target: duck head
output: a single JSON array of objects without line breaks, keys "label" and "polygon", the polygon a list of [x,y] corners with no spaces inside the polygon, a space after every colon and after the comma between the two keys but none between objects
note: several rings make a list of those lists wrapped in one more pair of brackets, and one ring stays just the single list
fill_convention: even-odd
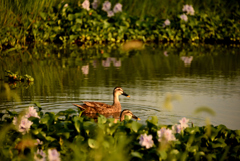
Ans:
[{"label": "duck head", "polygon": [[123,121],[124,120],[126,115],[132,117],[132,118],[137,120],[141,120],[141,119],[134,115],[130,110],[126,109],[124,109],[120,114],[120,121]]},{"label": "duck head", "polygon": [[116,96],[123,95],[127,97],[131,97],[129,95],[125,93],[121,87],[115,87],[113,91],[113,95]]}]

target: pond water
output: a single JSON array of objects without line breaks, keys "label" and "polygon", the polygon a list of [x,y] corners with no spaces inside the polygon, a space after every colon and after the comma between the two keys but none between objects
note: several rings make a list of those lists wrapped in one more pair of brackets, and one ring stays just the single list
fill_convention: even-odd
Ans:
[{"label": "pond water", "polygon": [[[32,102],[40,102],[44,112],[57,112],[71,108],[76,109],[71,103],[80,103],[81,100],[95,101],[99,101],[112,104],[112,91],[115,86],[121,86],[128,95],[132,96],[128,98],[120,95],[120,101],[122,105],[122,109],[129,109],[137,116],[141,118],[139,122],[144,123],[151,116],[158,116],[160,124],[175,124],[183,117],[187,118],[196,125],[206,125],[206,118],[210,118],[211,124],[216,125],[223,124],[232,129],[240,129],[240,62],[239,64],[240,56],[239,48],[227,46],[205,45],[167,44],[169,45],[147,45],[143,50],[122,51],[120,47],[114,46],[97,46],[93,48],[88,48],[72,46],[68,47],[60,47],[52,45],[40,46],[36,46],[28,50],[19,52],[11,52],[3,55],[0,60],[0,110],[3,111],[7,109],[17,111],[35,104]],[[10,83],[6,81],[4,70],[10,70],[21,75],[29,74],[35,79],[31,85],[23,82]],[[206,107],[214,111],[215,116],[208,112],[194,113],[200,107]]]}]

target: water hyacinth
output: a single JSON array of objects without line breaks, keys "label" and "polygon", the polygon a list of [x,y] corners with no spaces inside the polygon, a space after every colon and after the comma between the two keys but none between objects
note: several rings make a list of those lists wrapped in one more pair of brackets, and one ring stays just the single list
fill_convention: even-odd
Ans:
[{"label": "water hyacinth", "polygon": [[186,21],[187,23],[188,19],[188,18],[186,14],[182,14],[181,16],[180,14],[180,19]]},{"label": "water hyacinth", "polygon": [[122,4],[118,3],[114,6],[113,11],[115,13],[122,12]]},{"label": "water hyacinth", "polygon": [[109,1],[105,1],[102,6],[102,10],[108,12],[109,11],[111,7],[111,3]]},{"label": "water hyacinth", "polygon": [[193,5],[190,5],[186,4],[188,5],[184,5],[182,11],[185,12],[186,12],[186,14],[194,15],[194,11],[195,12],[192,6]]},{"label": "water hyacinth", "polygon": [[90,9],[90,4],[89,0],[85,0],[82,4],[82,7],[87,10],[89,11]]},{"label": "water hyacinth", "polygon": [[55,149],[48,149],[48,160],[51,161],[60,161],[61,160],[59,152]]},{"label": "water hyacinth", "polygon": [[154,144],[153,140],[152,139],[152,135],[141,134],[139,143],[141,146],[145,146],[146,148],[147,149],[151,148]]},{"label": "water hyacinth", "polygon": [[166,19],[163,24],[163,27],[169,26],[170,24],[170,20],[168,19]]},{"label": "water hyacinth", "polygon": [[35,107],[29,107],[24,116],[22,116],[20,122],[18,122],[18,118],[16,117],[14,117],[13,122],[14,125],[17,126],[18,131],[24,134],[29,131],[30,128],[33,123],[34,122],[29,121],[28,118],[31,117],[35,117],[40,118],[37,113],[36,111],[37,110],[33,108]]},{"label": "water hyacinth", "polygon": [[34,160],[37,161],[46,161],[46,154],[42,149],[40,150],[38,149],[36,153],[34,155]]},{"label": "water hyacinth", "polygon": [[112,11],[107,11],[107,16],[110,17],[114,16],[114,12]]},{"label": "water hyacinth", "polygon": [[30,128],[33,123],[32,122],[28,120],[29,119],[23,116],[21,119],[19,125],[18,122],[18,118],[16,117],[14,117],[13,122],[14,125],[17,126],[17,130],[22,133],[24,134],[29,131]]},{"label": "water hyacinth", "polygon": [[92,7],[93,9],[97,9],[98,5],[99,5],[99,1],[98,0],[94,0],[92,3]]},{"label": "water hyacinth", "polygon": [[174,124],[176,125],[172,126],[172,130],[176,133],[181,133],[182,129],[182,128],[180,124]]},{"label": "water hyacinth", "polygon": [[162,128],[158,131],[157,132],[159,140],[158,138],[159,143],[160,142],[165,141],[169,142],[167,141],[175,141],[176,139],[174,135],[172,130],[168,129],[167,129],[163,127],[164,128]]},{"label": "water hyacinth", "polygon": [[188,127],[188,125],[189,119],[186,119],[185,117],[180,120],[179,121],[180,125],[181,123],[181,128],[184,129],[187,127]]}]

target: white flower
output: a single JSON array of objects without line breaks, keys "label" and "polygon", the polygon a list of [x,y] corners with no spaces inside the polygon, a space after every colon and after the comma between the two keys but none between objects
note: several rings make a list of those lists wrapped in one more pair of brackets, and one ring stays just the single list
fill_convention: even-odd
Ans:
[{"label": "white flower", "polygon": [[107,16],[110,17],[114,16],[114,12],[112,11],[107,11]]},{"label": "white flower", "polygon": [[27,118],[31,117],[35,117],[40,118],[38,115],[38,112],[37,114],[36,109],[34,109],[33,105],[31,108],[30,106],[25,116]]},{"label": "white flower", "polygon": [[51,161],[60,161],[61,160],[60,155],[56,149],[48,149],[48,160]]},{"label": "white flower", "polygon": [[36,153],[34,155],[34,161],[46,161],[46,156],[45,151],[44,153],[42,149],[40,150],[38,149]]},{"label": "white flower", "polygon": [[68,5],[67,2],[64,6],[65,8],[69,6]]},{"label": "white flower", "polygon": [[13,124],[17,126],[18,127],[18,131],[24,134],[29,131],[30,128],[33,123],[32,122],[28,120],[29,119],[23,116],[20,121],[19,125],[17,125],[18,123],[18,121],[16,117],[14,117]]},{"label": "white flower", "polygon": [[194,15],[194,11],[195,12],[192,6],[193,5],[187,5],[189,4],[185,5],[184,5],[182,10],[183,12],[187,12],[187,14]]},{"label": "white flower", "polygon": [[82,7],[87,10],[89,11],[90,9],[90,4],[89,0],[85,0],[82,4]]},{"label": "white flower", "polygon": [[106,1],[103,3],[102,10],[107,12],[108,11],[109,11],[111,7],[111,3],[108,1]]},{"label": "white flower", "polygon": [[29,131],[30,128],[33,123],[34,122],[29,121],[28,118],[31,117],[35,117],[40,118],[37,113],[36,111],[37,110],[33,108],[35,107],[29,107],[29,109],[27,110],[25,115],[21,117],[21,118],[20,122],[19,122],[17,117],[14,117],[13,122],[14,125],[17,126],[18,131],[23,133],[24,134]]},{"label": "white flower", "polygon": [[166,19],[163,24],[163,27],[169,26],[170,24],[170,20],[168,19]]},{"label": "white flower", "polygon": [[141,134],[139,143],[141,146],[145,146],[147,150],[148,149],[151,148],[154,144],[153,140],[152,139],[152,135],[148,135],[144,134],[144,135]]},{"label": "white flower", "polygon": [[122,4],[118,3],[114,6],[113,11],[114,13],[121,12],[122,12]]},{"label": "white flower", "polygon": [[180,14],[180,19],[181,19],[187,22],[188,20],[188,18],[186,14],[182,14],[181,16]]},{"label": "white flower", "polygon": [[189,126],[188,125],[187,123],[189,122],[189,119],[186,119],[185,117],[180,120],[179,121],[180,125],[181,123],[181,128],[183,129]]},{"label": "white flower", "polygon": [[159,143],[160,142],[164,140],[167,141],[175,141],[176,139],[174,135],[172,130],[164,128],[161,128],[158,132],[157,130],[159,140],[158,138]]},{"label": "white flower", "polygon": [[92,7],[93,9],[97,9],[99,3],[98,0],[94,0],[92,3]]}]

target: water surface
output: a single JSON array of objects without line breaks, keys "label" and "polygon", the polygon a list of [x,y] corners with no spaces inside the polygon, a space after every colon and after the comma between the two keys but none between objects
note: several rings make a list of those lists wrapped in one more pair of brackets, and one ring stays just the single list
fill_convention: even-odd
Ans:
[{"label": "water surface", "polygon": [[[151,45],[147,46],[142,50],[137,50],[126,52],[122,51],[119,47],[115,47],[106,46],[90,48],[72,47],[61,48],[49,45],[45,46],[35,47],[26,51],[9,53],[0,58],[0,64],[0,106],[0,110],[4,111],[6,109],[18,111],[28,106],[32,106],[34,101],[39,102],[45,112],[51,111],[56,112],[71,108],[76,109],[71,103],[78,103],[82,100],[99,101],[112,104],[112,91],[115,86],[121,86],[131,97],[120,96],[120,101],[123,109],[129,109],[136,115],[141,118],[140,122],[144,123],[149,117],[154,115],[158,117],[161,124],[175,124],[183,117],[189,118],[191,122],[200,126],[205,125],[206,118],[210,118],[212,124],[215,125],[223,124],[232,129],[240,129],[240,63],[240,54],[237,48],[223,46],[203,45],[180,45]],[[4,70],[10,70],[13,72],[17,72],[22,75],[28,74],[34,77],[34,83],[29,85],[26,83],[17,82],[16,84],[7,82],[5,77]],[[211,108],[215,113],[215,117],[206,112],[198,114],[194,114],[195,109],[204,106]],[[172,110],[165,108],[166,98],[168,94],[182,98],[171,101]]]}]

